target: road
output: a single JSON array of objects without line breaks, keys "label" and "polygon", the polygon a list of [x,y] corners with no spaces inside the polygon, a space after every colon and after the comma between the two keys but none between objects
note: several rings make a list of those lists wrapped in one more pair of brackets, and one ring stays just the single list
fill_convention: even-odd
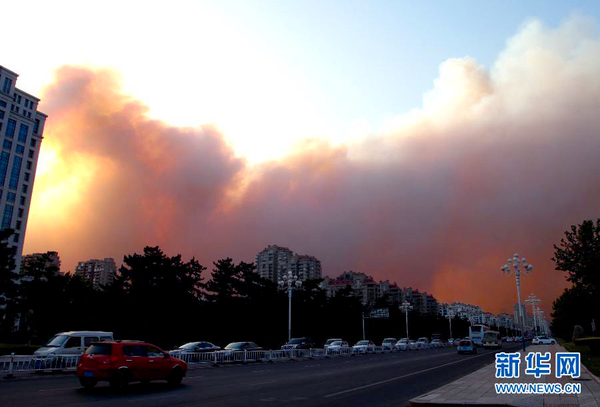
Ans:
[{"label": "road", "polygon": [[[493,350],[480,350],[478,355],[458,355],[454,347],[447,348],[386,354],[364,355],[284,362],[221,366],[190,370],[181,387],[171,388],[164,382],[153,382],[147,385],[134,383],[123,393],[116,393],[109,388],[107,383],[100,383],[92,390],[83,390],[73,374],[22,374],[12,380],[0,380],[0,398],[3,407],[18,406],[81,406],[85,405],[117,407],[122,406],[142,406],[147,407],[170,406],[346,406],[406,406],[409,399],[427,392],[469,373],[493,361]],[[507,343],[503,350],[519,350],[519,345],[509,347]]]}]

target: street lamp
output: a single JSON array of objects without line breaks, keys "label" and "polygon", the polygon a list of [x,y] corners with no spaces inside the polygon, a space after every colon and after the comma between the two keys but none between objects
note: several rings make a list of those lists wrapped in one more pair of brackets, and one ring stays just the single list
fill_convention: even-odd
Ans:
[{"label": "street lamp", "polygon": [[448,310],[447,315],[448,313],[449,325],[450,338],[453,338],[452,331],[452,327],[451,323],[452,319],[455,315],[454,311],[450,310]]},{"label": "street lamp", "polygon": [[534,331],[537,336],[539,325],[536,316],[537,311],[536,304],[538,304],[542,301],[536,297],[532,292],[526,301],[525,299],[526,303],[532,306],[532,310],[534,321]]},{"label": "street lamp", "polygon": [[293,274],[290,269],[287,274],[283,273],[278,282],[280,289],[287,289],[288,293],[288,343],[291,339],[291,307],[292,291],[301,287],[302,283],[297,276]]},{"label": "street lamp", "polygon": [[533,268],[531,264],[527,263],[526,258],[520,258],[520,254],[515,253],[513,257],[507,259],[507,263],[500,268],[506,275],[510,275],[514,272],[516,280],[517,289],[518,309],[518,314],[520,315],[521,331],[521,335],[524,336],[524,332],[525,322],[521,299],[521,264],[523,267],[523,271],[526,275],[530,274]]},{"label": "street lamp", "polygon": [[399,309],[405,313],[406,332],[406,336],[407,340],[409,340],[408,321],[408,311],[412,310],[413,308],[411,304],[409,302],[405,301],[399,306]]}]

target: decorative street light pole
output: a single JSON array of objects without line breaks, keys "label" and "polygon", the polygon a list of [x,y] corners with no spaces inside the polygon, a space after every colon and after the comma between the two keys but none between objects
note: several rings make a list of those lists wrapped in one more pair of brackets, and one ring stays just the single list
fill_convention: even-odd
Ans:
[{"label": "decorative street light pole", "polygon": [[527,263],[526,258],[520,258],[519,254],[516,252],[512,258],[507,259],[507,264],[506,264],[500,268],[506,275],[510,275],[514,272],[516,280],[517,290],[518,308],[518,312],[520,320],[521,328],[521,335],[524,336],[525,321],[521,299],[521,264],[523,267],[523,271],[526,275],[530,274],[533,268],[531,264]]},{"label": "decorative street light pole", "polygon": [[406,301],[404,301],[399,307],[399,309],[405,313],[406,333],[406,337],[408,341],[409,339],[408,320],[408,311],[412,310],[413,308],[411,304],[410,306],[410,303]]},{"label": "decorative street light pole", "polygon": [[302,283],[297,276],[293,274],[290,269],[287,274],[283,273],[278,282],[279,286],[283,289],[287,289],[288,293],[288,343],[291,339],[291,309],[292,291],[301,287]]},{"label": "decorative street light pole", "polygon": [[537,309],[536,304],[538,304],[542,301],[536,297],[532,292],[526,301],[525,299],[526,303],[532,306],[532,311],[534,319],[534,331],[537,336],[539,324],[537,320],[536,313],[537,315]]},{"label": "decorative street light pole", "polygon": [[531,273],[533,266],[527,263],[526,258],[520,258],[519,254],[516,252],[512,258],[507,259],[507,264],[506,264],[500,268],[505,274],[509,275],[514,272],[516,280],[517,290],[518,308],[518,312],[520,315],[521,331],[521,335],[523,350],[524,352],[526,347],[525,340],[524,330],[525,326],[525,321],[521,299],[521,264],[523,267],[523,271],[527,276]]},{"label": "decorative street light pole", "polygon": [[452,319],[455,315],[454,311],[448,310],[447,315],[448,313],[449,325],[450,338],[453,338],[452,331],[452,327],[451,323]]}]

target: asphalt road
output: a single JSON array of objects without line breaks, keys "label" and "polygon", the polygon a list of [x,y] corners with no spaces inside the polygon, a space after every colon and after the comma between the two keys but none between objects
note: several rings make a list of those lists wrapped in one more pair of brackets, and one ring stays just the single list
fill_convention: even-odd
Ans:
[{"label": "asphalt road", "polygon": [[[181,386],[173,389],[163,382],[153,382],[147,385],[132,383],[124,393],[116,393],[102,382],[90,390],[83,390],[74,374],[22,374],[11,380],[0,380],[0,403],[3,407],[18,406],[76,406],[85,405],[118,407],[123,406],[155,407],[160,406],[352,406],[406,406],[408,400],[459,378],[493,361],[493,350],[480,350],[477,355],[458,355],[454,347],[440,349],[415,351],[387,354],[365,355],[285,362],[210,367],[189,371]],[[503,351],[519,349],[519,345],[509,347],[507,343]]]}]

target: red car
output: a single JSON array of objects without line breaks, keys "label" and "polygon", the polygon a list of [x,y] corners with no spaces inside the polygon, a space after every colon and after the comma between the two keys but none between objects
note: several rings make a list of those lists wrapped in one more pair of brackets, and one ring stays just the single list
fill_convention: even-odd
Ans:
[{"label": "red car", "polygon": [[153,345],[142,342],[130,342],[113,341],[109,342],[94,342],[80,358],[77,368],[77,376],[82,386],[86,388],[92,388],[100,381],[108,381],[113,388],[122,389],[130,382],[139,381],[143,383],[153,380],[167,380],[169,384],[175,386],[180,384],[187,371],[187,363],[177,358],[171,357],[168,353]]}]

